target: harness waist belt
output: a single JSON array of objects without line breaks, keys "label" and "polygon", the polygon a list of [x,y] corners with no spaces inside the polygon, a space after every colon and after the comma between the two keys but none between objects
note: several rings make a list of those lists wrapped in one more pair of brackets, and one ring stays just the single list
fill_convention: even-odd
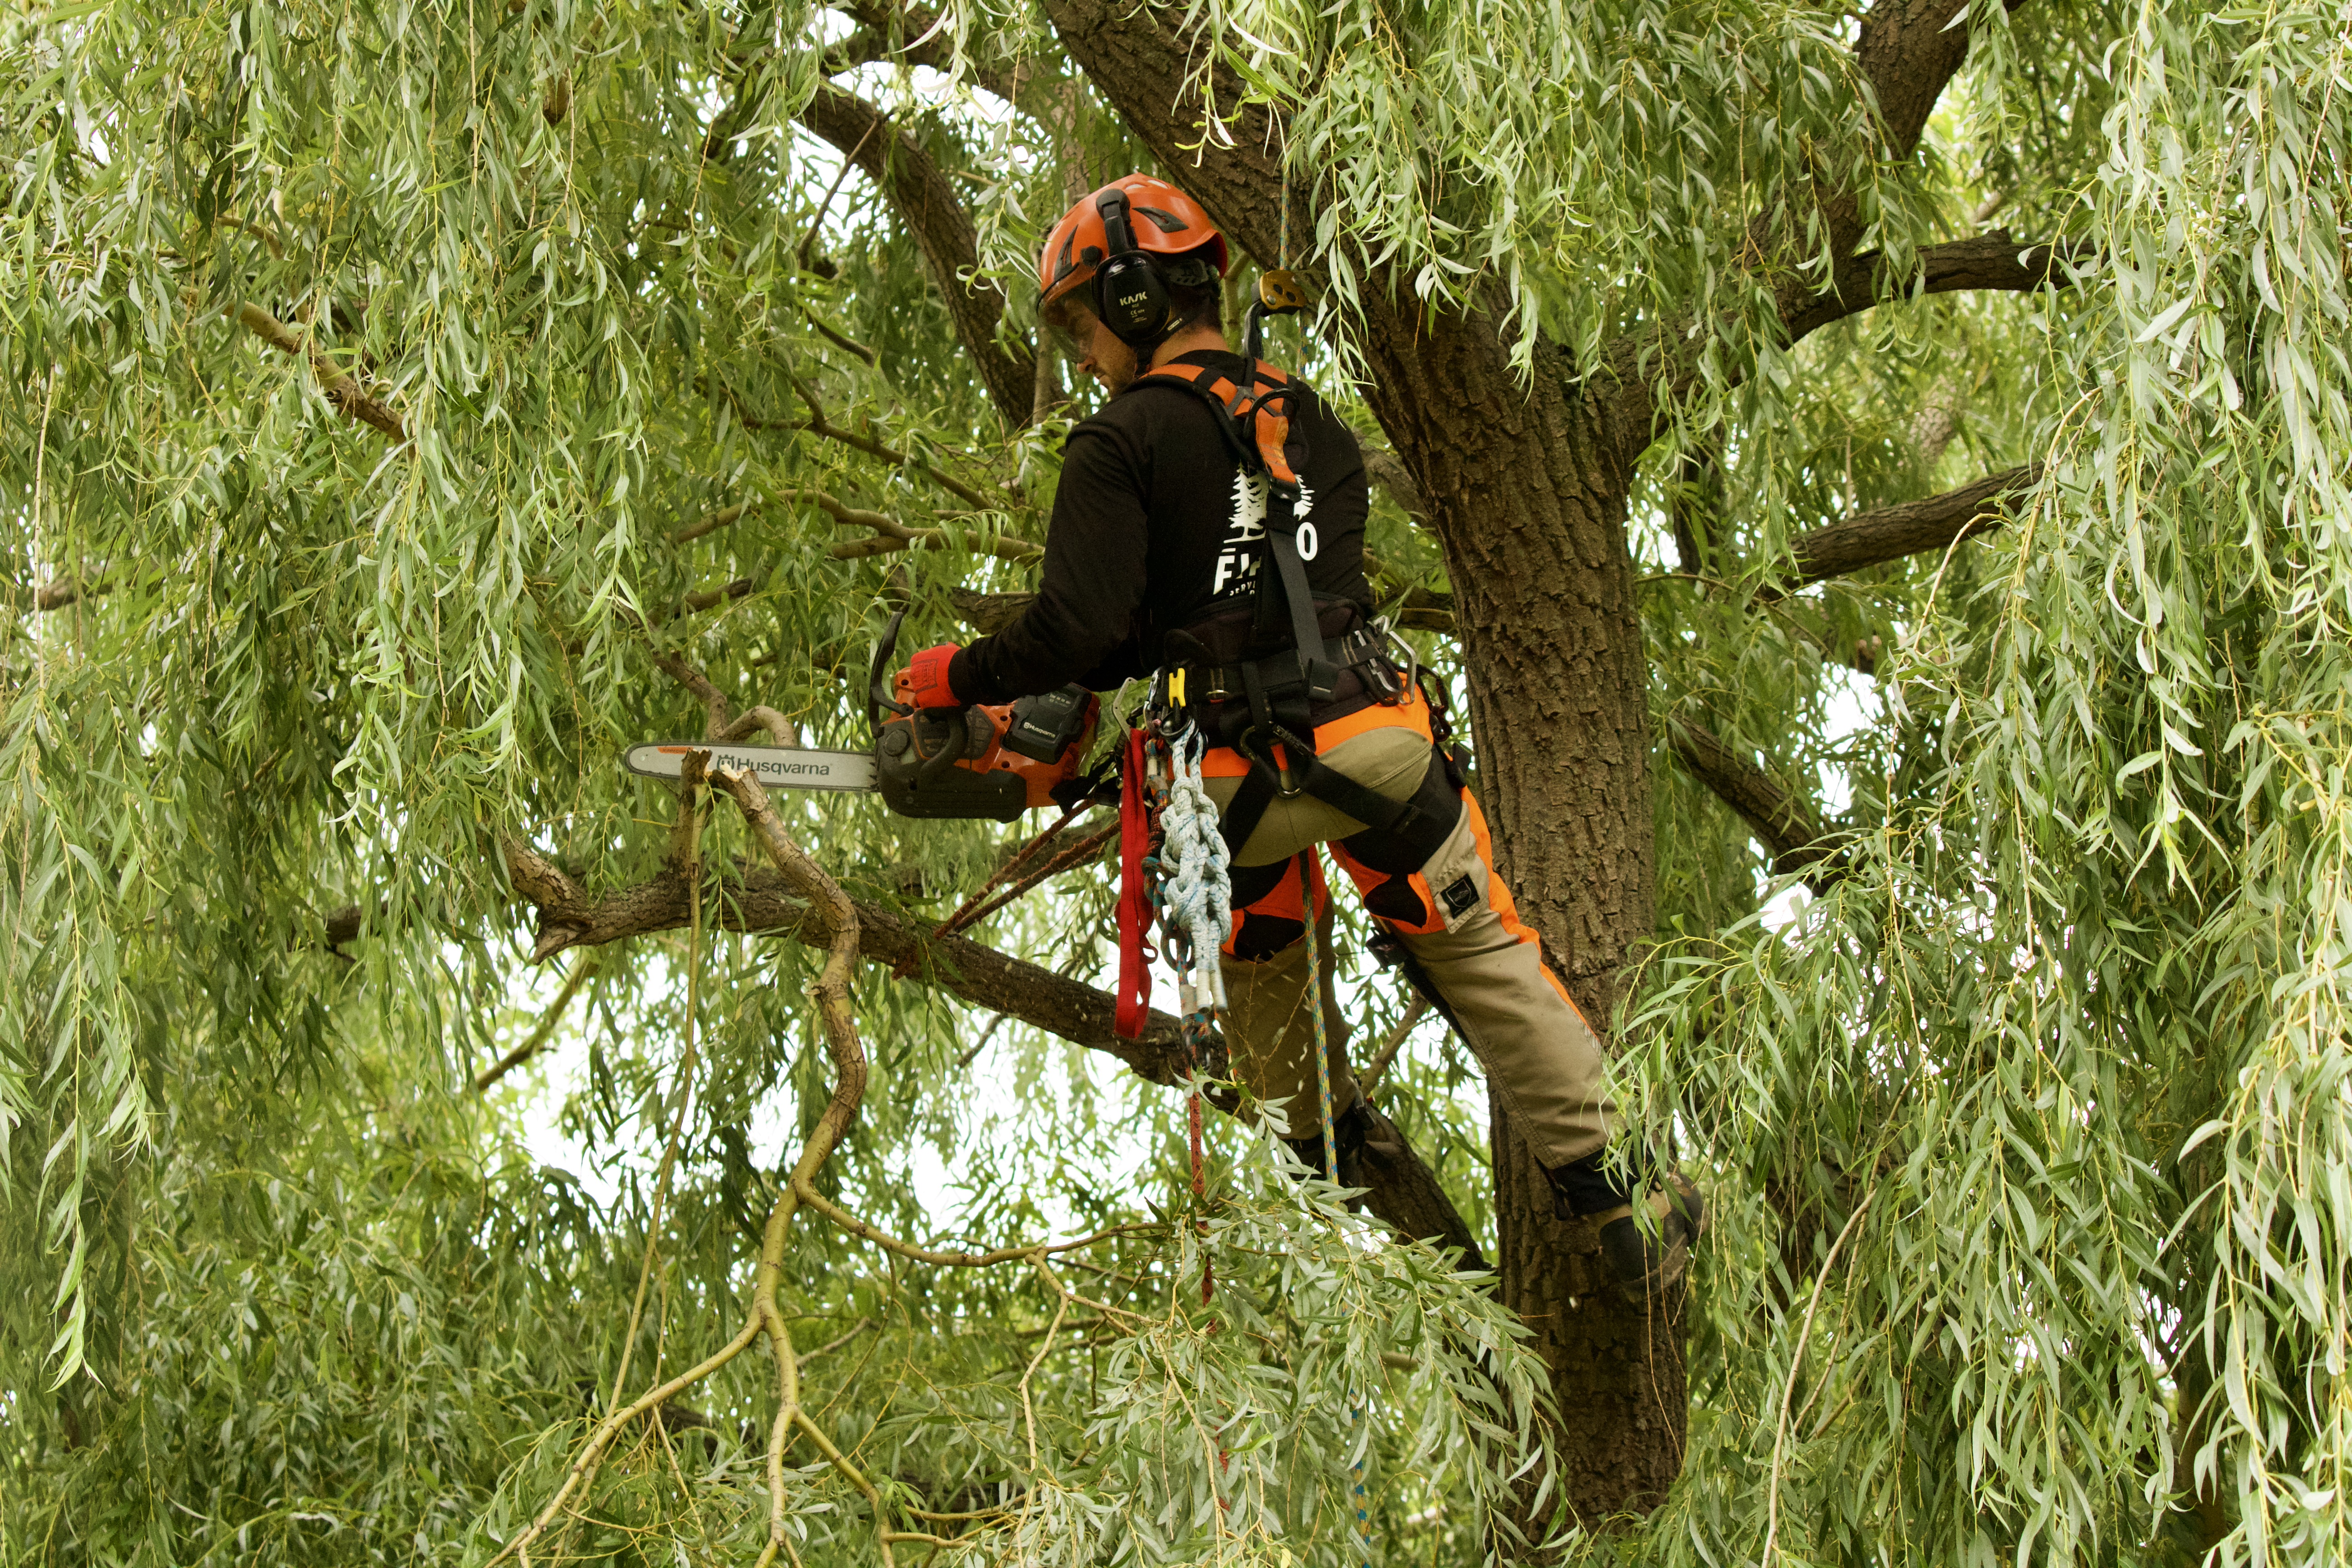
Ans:
[{"label": "harness waist belt", "polygon": [[[1189,700],[1218,703],[1245,695],[1249,672],[1255,668],[1260,680],[1270,688],[1298,679],[1298,656],[1295,650],[1285,649],[1245,663],[1226,665],[1193,665],[1185,667]],[[1339,669],[1347,669],[1366,662],[1382,647],[1382,638],[1371,628],[1361,627],[1322,644],[1324,661]]]}]

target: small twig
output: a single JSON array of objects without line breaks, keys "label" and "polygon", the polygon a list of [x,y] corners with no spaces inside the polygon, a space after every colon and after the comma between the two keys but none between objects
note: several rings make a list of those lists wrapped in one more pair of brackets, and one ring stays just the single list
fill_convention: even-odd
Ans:
[{"label": "small twig", "polygon": [[766,418],[752,415],[730,385],[719,384],[739,420],[748,430],[803,431],[851,447],[890,464],[909,468],[929,479],[979,510],[1004,510],[1008,500],[1018,505],[1018,498],[1008,492],[1006,498],[992,502],[979,490],[905,451],[899,450],[871,436],[842,428],[830,423],[821,404],[803,383],[793,377],[793,388],[811,412],[803,421]]},{"label": "small twig", "polygon": [[857,156],[878,123],[879,120],[869,122],[848,155],[844,158],[840,168],[815,211],[797,251],[798,265],[803,272],[809,268],[811,250],[833,200],[845,182]]},{"label": "small twig", "polygon": [[910,1517],[934,1523],[965,1522],[992,1518],[1013,1510],[1019,1505],[1017,1501],[995,1505],[986,1509],[959,1512],[937,1512],[908,1507],[902,1510]]},{"label": "small twig", "polygon": [[[1060,869],[1069,850],[1032,866],[1031,859],[1058,837],[1087,804],[1073,806],[1001,864],[970,897],[932,931],[934,940],[959,933],[1012,900],[1038,881]],[[1116,821],[1076,847],[1098,850],[1118,828]],[[999,894],[995,891],[1007,877],[1014,878],[1014,886]],[[1022,875],[1026,866],[1030,874]]]},{"label": "small twig", "polygon": [[[779,491],[779,499],[804,500],[833,518],[839,524],[870,529],[876,537],[828,546],[827,553],[836,559],[856,559],[916,548],[943,549],[955,542],[949,531],[938,528],[912,529],[883,512],[851,507],[826,492],[811,489]],[[1010,534],[998,534],[981,542],[976,548],[999,558],[1015,562],[1032,562],[1043,556],[1042,546]]]},{"label": "small twig", "polygon": [[849,1343],[870,1328],[877,1326],[876,1320],[862,1315],[849,1330],[835,1339],[800,1355],[798,1359],[799,1365],[803,1368],[810,1363]]},{"label": "small twig", "polygon": [[1768,1487],[1768,1528],[1759,1559],[1759,1568],[1770,1568],[1777,1538],[1779,1489],[1784,1447],[1790,1426],[1789,1411],[1824,1284],[1834,1266],[1839,1252],[1876,1196],[1875,1186],[1855,1208],[1833,1241],[1814,1283],[1776,1416],[1776,1432]]},{"label": "small twig", "polygon": [[573,996],[596,967],[593,959],[584,954],[573,967],[560,992],[543,1014],[530,1037],[474,1079],[473,1091],[478,1095],[485,1092],[515,1068],[535,1056],[547,1043]]},{"label": "small twig", "polygon": [[955,1065],[955,1070],[960,1071],[967,1068],[987,1045],[1008,1016],[1000,1012],[985,1026],[971,1048],[961,1057]]},{"label": "small twig", "polygon": [[834,1204],[805,1183],[798,1194],[802,1203],[851,1234],[912,1260],[944,1267],[980,1268],[1020,1260],[1033,1260],[1088,1247],[1122,1235],[1165,1232],[1166,1225],[1155,1221],[1110,1227],[1072,1241],[1052,1244],[1034,1243],[982,1253],[933,1251],[889,1236]]},{"label": "small twig", "polygon": [[1054,1316],[1035,1353],[1030,1360],[1019,1383],[1029,1461],[1033,1472],[1040,1468],[1034,1409],[1030,1388],[1034,1373],[1052,1350],[1055,1337],[1067,1314],[1071,1294],[1052,1273],[1041,1256],[1033,1260],[1039,1273],[1056,1293],[1056,1304]]},{"label": "small twig", "polygon": [[821,334],[839,347],[859,358],[871,366],[878,363],[878,354],[874,349],[852,340],[828,324],[815,314],[806,304],[803,303],[800,308],[804,317]]},{"label": "small twig", "polygon": [[1416,993],[1405,1014],[1383,1040],[1367,1068],[1357,1076],[1360,1093],[1369,1100],[1402,1047],[1408,1035],[1432,1010],[1427,999]]}]

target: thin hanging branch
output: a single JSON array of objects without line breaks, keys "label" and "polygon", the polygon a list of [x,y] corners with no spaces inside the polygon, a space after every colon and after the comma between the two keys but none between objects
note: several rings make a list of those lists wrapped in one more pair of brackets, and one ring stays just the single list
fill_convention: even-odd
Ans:
[{"label": "thin hanging branch", "polygon": [[804,432],[847,446],[896,467],[904,467],[940,486],[977,510],[1003,510],[1024,505],[1018,496],[1007,490],[992,500],[977,489],[905,451],[894,447],[868,433],[845,429],[831,423],[821,402],[802,380],[792,378],[793,390],[811,412],[805,419],[781,419],[760,416],[751,409],[732,387],[722,381],[717,384],[738,422],[747,429],[766,432]]},{"label": "thin hanging branch", "polygon": [[538,1054],[549,1042],[572,998],[597,966],[593,957],[584,954],[573,966],[559,994],[546,1008],[530,1035],[473,1080],[473,1091],[478,1095],[485,1092],[509,1073]]}]

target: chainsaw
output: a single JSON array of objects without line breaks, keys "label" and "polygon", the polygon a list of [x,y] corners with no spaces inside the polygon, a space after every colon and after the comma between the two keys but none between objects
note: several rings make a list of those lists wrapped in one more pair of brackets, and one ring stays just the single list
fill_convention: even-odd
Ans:
[{"label": "chainsaw", "polygon": [[907,609],[893,614],[869,668],[867,718],[876,740],[870,752],[791,749],[709,742],[651,742],[632,747],[624,755],[625,769],[644,776],[679,778],[688,752],[708,752],[710,767],[731,767],[750,773],[766,787],[880,793],[892,812],[914,818],[1012,820],[1073,790],[1098,717],[1099,699],[1077,684],[1000,705],[977,705],[961,710],[916,708],[908,699],[911,678],[902,669],[887,691],[883,680]]}]

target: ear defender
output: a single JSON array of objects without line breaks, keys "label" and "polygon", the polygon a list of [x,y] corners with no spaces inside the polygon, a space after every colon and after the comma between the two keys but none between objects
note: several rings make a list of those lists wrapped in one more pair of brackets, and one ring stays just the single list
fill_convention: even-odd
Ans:
[{"label": "ear defender", "polygon": [[1139,349],[1154,344],[1165,331],[1169,311],[1166,285],[1154,260],[1136,246],[1129,218],[1127,193],[1115,186],[1104,189],[1097,197],[1097,208],[1104,225],[1108,254],[1095,274],[1097,316],[1118,340]]}]

